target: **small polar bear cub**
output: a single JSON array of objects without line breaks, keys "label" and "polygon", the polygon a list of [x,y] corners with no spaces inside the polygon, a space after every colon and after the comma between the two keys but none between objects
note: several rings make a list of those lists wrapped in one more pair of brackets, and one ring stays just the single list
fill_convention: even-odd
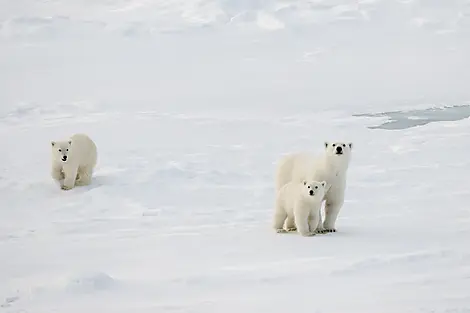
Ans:
[{"label": "small polar bear cub", "polygon": [[53,179],[59,182],[62,190],[69,190],[77,186],[81,186],[90,185],[94,168],[97,162],[97,148],[94,142],[85,134],[74,134],[69,140],[61,141],[51,141],[52,155],[52,164],[51,175]]},{"label": "small polar bear cub", "polygon": [[[277,195],[274,219],[274,229],[279,233],[296,230],[303,236],[314,236],[319,223],[320,215],[320,211],[323,199],[327,190],[326,182],[310,181],[311,182],[304,181],[300,183],[296,182],[290,182],[286,184],[279,190]],[[283,226],[286,221],[286,230],[283,229]]]}]

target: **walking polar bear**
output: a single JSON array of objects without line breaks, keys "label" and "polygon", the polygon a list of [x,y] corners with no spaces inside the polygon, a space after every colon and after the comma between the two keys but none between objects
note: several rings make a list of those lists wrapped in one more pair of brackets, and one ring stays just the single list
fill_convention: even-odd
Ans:
[{"label": "walking polar bear", "polygon": [[352,143],[347,143],[339,142],[331,143],[325,142],[325,150],[322,154],[317,156],[309,153],[296,153],[290,154],[282,158],[279,162],[276,169],[276,191],[279,191],[286,183],[293,182],[299,183],[305,181],[326,181],[329,188],[324,197],[325,203],[325,219],[322,224],[321,211],[318,223],[317,232],[336,232],[335,224],[339,213],[344,203],[347,176],[347,172],[351,158]]},{"label": "walking polar bear", "polygon": [[77,186],[81,186],[90,185],[94,168],[97,162],[97,148],[94,142],[85,134],[75,134],[68,140],[51,142],[52,154],[52,164],[51,175],[53,179],[59,182],[62,190],[69,190]]},{"label": "walking polar bear", "polygon": [[[316,228],[318,227],[321,207],[327,186],[325,181],[320,182],[314,181],[309,182],[305,181],[301,183],[291,181],[281,187],[277,195],[274,219],[274,228],[279,234],[288,231],[297,230],[303,236],[312,236],[316,234]],[[286,222],[286,231],[283,227]]]}]

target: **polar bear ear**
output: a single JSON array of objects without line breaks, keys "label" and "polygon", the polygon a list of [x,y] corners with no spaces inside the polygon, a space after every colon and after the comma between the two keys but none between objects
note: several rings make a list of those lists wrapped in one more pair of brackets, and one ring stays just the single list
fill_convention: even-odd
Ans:
[{"label": "polar bear ear", "polygon": [[71,139],[70,141],[69,139],[68,144],[71,145],[72,143]]},{"label": "polar bear ear", "polygon": [[321,183],[322,187],[325,187],[326,185],[326,181],[322,181]]},{"label": "polar bear ear", "polygon": [[352,149],[353,143],[349,142],[351,143],[348,143],[350,149]]},{"label": "polar bear ear", "polygon": [[325,141],[324,144],[326,149],[327,148],[328,148],[329,143]]},{"label": "polar bear ear", "polygon": [[306,185],[307,183],[307,181],[305,180],[303,180],[303,185]]},{"label": "polar bear ear", "polygon": [[54,147],[56,143],[54,142],[56,141],[51,141],[51,146]]}]

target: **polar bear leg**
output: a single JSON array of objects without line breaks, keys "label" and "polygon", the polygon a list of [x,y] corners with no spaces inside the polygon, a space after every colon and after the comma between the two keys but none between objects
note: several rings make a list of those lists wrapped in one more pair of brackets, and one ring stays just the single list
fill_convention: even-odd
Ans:
[{"label": "polar bear leg", "polygon": [[293,232],[297,230],[295,222],[295,218],[292,216],[288,216],[286,220],[286,230],[289,232]]},{"label": "polar bear leg", "polygon": [[320,218],[319,212],[318,211],[316,212],[311,212],[311,213],[308,218],[309,230],[311,233],[315,233],[318,232],[317,230]]},{"label": "polar bear leg", "polygon": [[77,178],[76,185],[79,186],[85,186],[90,184],[91,183],[92,175],[92,169],[88,168],[89,167],[80,168],[77,174]]},{"label": "polar bear leg", "polygon": [[283,232],[284,232],[283,225],[284,227],[284,223],[287,217],[287,214],[284,208],[280,202],[278,201],[277,200],[275,211],[273,223],[273,227],[278,233]]},{"label": "polar bear leg", "polygon": [[284,157],[284,158],[280,160],[277,166],[275,176],[275,185],[276,191],[279,191],[284,185],[290,181],[292,168],[292,158],[290,157]]},{"label": "polar bear leg", "polygon": [[322,213],[321,206],[318,211],[318,223],[316,229],[316,233],[324,233],[324,230],[322,220]]},{"label": "polar bear leg", "polygon": [[65,178],[61,187],[61,189],[65,190],[69,190],[73,188],[75,185],[75,183],[77,175],[77,170],[78,170],[76,166],[71,166],[67,165],[69,166],[64,166],[64,170]]},{"label": "polar bear leg", "polygon": [[342,199],[336,200],[332,201],[327,200],[325,206],[325,220],[323,224],[324,230],[327,232],[336,232],[335,223],[342,206],[344,202],[344,200]]},{"label": "polar bear leg", "polygon": [[54,166],[53,168],[52,166],[51,174],[52,178],[57,181],[63,180],[65,177],[61,167],[58,167]]},{"label": "polar bear leg", "polygon": [[300,206],[296,206],[294,209],[294,217],[298,232],[303,236],[311,236],[314,234],[310,232],[309,227],[308,219],[309,217],[309,211],[304,209]]}]

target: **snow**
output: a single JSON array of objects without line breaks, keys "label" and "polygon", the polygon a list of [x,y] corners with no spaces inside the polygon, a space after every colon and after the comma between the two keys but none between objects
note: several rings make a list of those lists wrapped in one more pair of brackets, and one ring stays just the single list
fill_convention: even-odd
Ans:
[{"label": "snow", "polygon": [[[0,286],[0,312],[282,312],[298,310],[320,313],[470,312],[470,214],[467,204],[470,199],[470,161],[467,154],[470,120],[456,108],[439,119],[437,108],[459,106],[468,112],[470,71],[470,2],[465,0],[428,1],[356,0],[315,1],[157,0],[126,1],[0,0]],[[338,219],[338,232],[306,238],[293,234],[279,235],[270,227],[274,205],[274,166],[284,153],[303,150],[321,152],[324,140],[346,140],[354,143],[345,204]],[[50,141],[63,139],[77,132],[86,132],[98,144],[99,162],[92,185],[62,192],[49,175]],[[432,123],[406,128],[381,129],[375,125],[387,122],[387,112],[393,112],[393,119],[429,116],[431,110]]]}]

